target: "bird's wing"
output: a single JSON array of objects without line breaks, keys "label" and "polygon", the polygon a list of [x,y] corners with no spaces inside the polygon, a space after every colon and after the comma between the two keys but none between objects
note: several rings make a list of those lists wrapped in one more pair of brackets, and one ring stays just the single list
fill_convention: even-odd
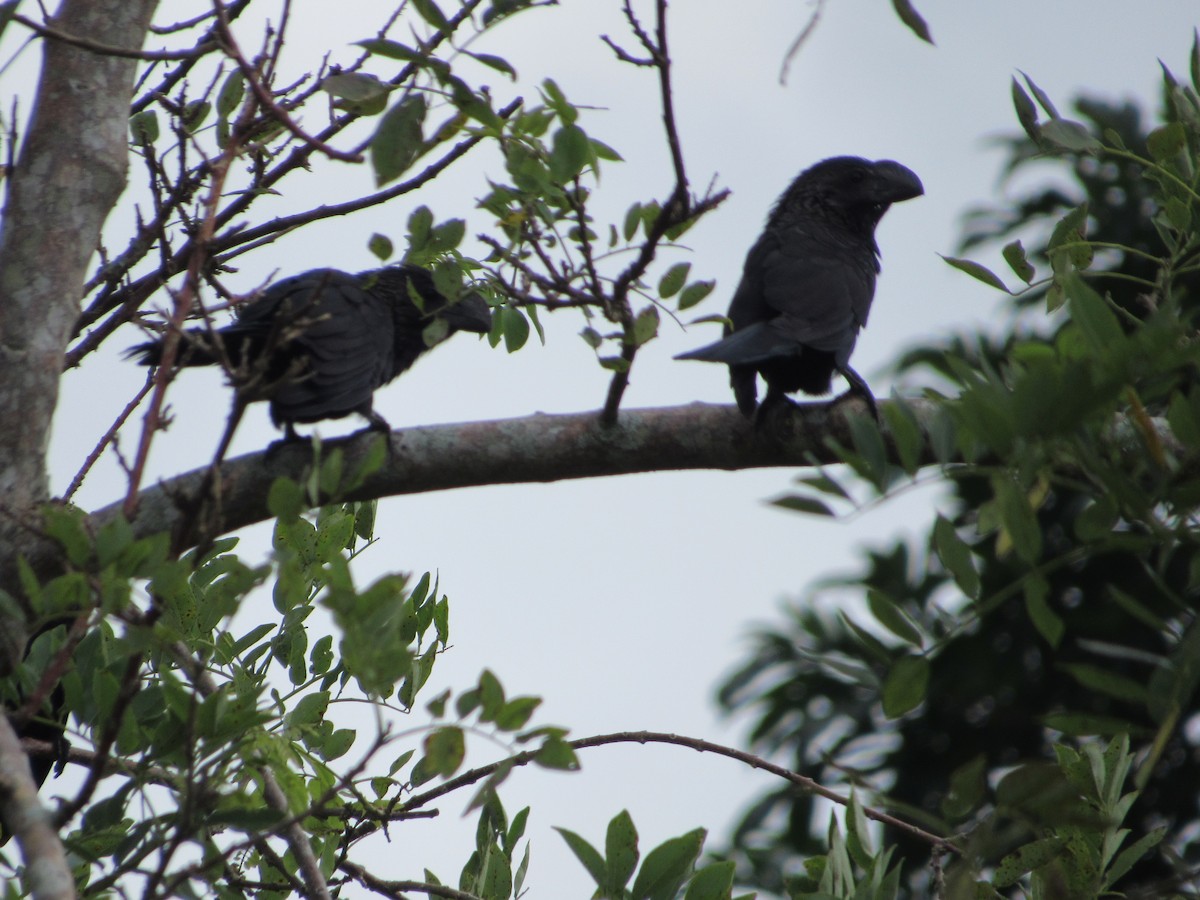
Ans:
[{"label": "bird's wing", "polygon": [[860,260],[836,247],[815,246],[807,242],[777,244],[758,259],[761,302],[775,314],[769,323],[771,331],[802,346],[837,354],[848,353],[866,320],[874,290],[875,276],[873,264],[862,265]]},{"label": "bird's wing", "polygon": [[277,284],[262,300],[270,298],[275,310],[271,328],[286,327],[292,333],[283,335],[288,356],[303,366],[298,375],[287,379],[272,396],[273,413],[278,420],[304,422],[340,416],[370,408],[372,392],[391,377],[393,348],[393,323],[389,306],[365,290],[357,277],[343,273],[326,271],[313,273]]}]

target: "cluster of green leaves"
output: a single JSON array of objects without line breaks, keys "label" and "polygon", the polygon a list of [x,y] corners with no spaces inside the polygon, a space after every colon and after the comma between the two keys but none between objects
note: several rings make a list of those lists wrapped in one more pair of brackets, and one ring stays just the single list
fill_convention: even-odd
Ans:
[{"label": "cluster of green leaves", "polygon": [[[43,627],[16,677],[0,683],[0,700],[15,710],[50,672],[64,672],[34,736],[53,739],[55,721],[66,717],[73,742],[104,751],[93,765],[108,768],[119,779],[115,788],[86,800],[78,826],[65,838],[75,857],[80,890],[104,891],[157,856],[161,877],[214,889],[214,877],[253,880],[285,890],[296,863],[289,852],[266,852],[267,835],[289,819],[264,797],[268,769],[301,822],[326,879],[351,845],[405,812],[404,798],[421,785],[456,774],[463,766],[466,730],[485,732],[532,747],[529,761],[555,770],[578,767],[562,728],[526,728],[541,701],[533,697],[507,697],[497,676],[485,670],[476,686],[453,700],[454,721],[445,723],[449,691],[427,703],[433,718],[421,740],[398,741],[385,726],[366,742],[336,715],[344,703],[396,699],[404,712],[411,711],[449,637],[449,603],[431,575],[387,574],[365,587],[356,586],[349,564],[374,541],[374,503],[328,502],[313,515],[303,513],[318,498],[336,498],[355,488],[382,459],[382,441],[361,467],[349,468],[338,450],[323,457],[304,485],[280,478],[271,488],[268,504],[277,516],[270,562],[250,567],[235,554],[237,538],[223,538],[203,550],[172,558],[166,534],[138,540],[126,520],[117,517],[91,535],[82,512],[70,507],[47,508],[44,527],[62,547],[67,570],[42,584],[25,570],[25,590]],[[509,859],[519,828],[473,863],[479,896],[498,897],[498,856]],[[513,765],[507,760],[484,779],[473,802],[494,819],[502,813],[494,790]],[[248,604],[262,613],[252,592],[270,582],[275,616],[243,630],[237,612]],[[191,843],[204,849],[202,862],[160,856],[162,849]],[[331,614],[337,633],[311,633],[318,608]],[[225,859],[239,850],[233,873]],[[70,627],[77,618],[89,623],[85,630]]]},{"label": "cluster of green leaves", "polygon": [[[719,861],[697,866],[707,836],[704,829],[698,829],[665,841],[647,853],[643,860],[638,847],[638,835],[632,818],[627,811],[621,811],[608,824],[603,854],[579,834],[563,828],[556,828],[596,883],[595,897],[601,900],[673,900],[682,894],[684,900],[731,900],[734,881],[734,863]],[[755,894],[742,894],[737,900],[752,900]]]},{"label": "cluster of green leaves", "polygon": [[898,896],[901,872],[898,864],[893,864],[894,847],[879,851],[874,848],[869,824],[857,795],[852,793],[845,814],[845,835],[835,817],[831,817],[827,837],[828,853],[808,857],[804,862],[804,873],[787,879],[788,897],[795,898],[854,900],[894,900]]},{"label": "cluster of green leaves", "polygon": [[[593,323],[596,312],[621,327],[613,331],[586,325],[581,334],[605,369],[620,372],[629,368],[627,349],[637,349],[657,336],[661,310],[670,302],[669,314],[690,309],[712,292],[714,281],[689,279],[691,264],[683,261],[667,268],[654,288],[638,279],[626,285],[649,302],[638,310],[613,307],[627,302],[623,297],[614,299],[613,292],[621,276],[616,270],[621,260],[654,247],[660,240],[675,241],[696,222],[692,218],[658,231],[663,211],[659,201],[634,202],[619,225],[611,223],[602,238],[587,205],[601,177],[601,163],[622,160],[613,148],[588,134],[579,123],[580,111],[549,78],[540,87],[541,104],[525,106],[511,119],[501,141],[509,181],[494,181],[480,206],[495,216],[498,228],[507,241],[493,243],[496,279],[505,284],[531,283],[537,298],[553,305],[579,306]],[[524,308],[535,317],[537,306],[531,303]],[[504,313],[511,318],[521,314],[516,309]]]},{"label": "cluster of green leaves", "polygon": [[[1033,254],[1011,239],[1000,254],[1025,287],[1013,293],[992,270],[973,260],[949,259],[950,264],[1009,293],[1025,311],[1022,327],[1004,340],[926,348],[908,355],[906,366],[929,365],[952,389],[928,394],[935,408],[920,424],[902,401],[885,405],[890,444],[864,420],[843,452],[858,485],[830,471],[810,477],[780,505],[818,514],[908,488],[921,461],[933,459],[951,496],[940,501],[923,546],[896,545],[869,553],[864,572],[820,588],[859,595],[854,613],[796,609],[786,632],[764,635],[756,655],[722,690],[726,705],[757,707],[756,743],[794,748],[798,770],[872,789],[881,803],[960,843],[968,853],[947,866],[948,885],[986,883],[979,897],[1031,887],[1035,896],[1091,897],[1179,876],[1200,856],[1193,838],[1200,777],[1185,724],[1200,711],[1199,529],[1200,384],[1195,377],[1200,358],[1200,40],[1192,51],[1192,84],[1183,83],[1164,68],[1164,120],[1146,135],[1119,128],[1139,121],[1094,101],[1080,106],[1088,123],[1065,119],[1032,80],[1014,86],[1017,114],[1027,133],[1014,166],[1036,153],[1061,157],[1079,177],[1084,197],[1054,188],[1021,203],[1021,215],[991,216],[996,235],[1047,223]],[[757,801],[734,836],[749,882],[780,890],[790,854],[820,856],[824,844],[809,831],[813,803],[778,791]],[[920,896],[929,846],[891,831],[902,856],[914,862],[907,889]],[[1160,840],[1171,852],[1141,860]],[[1026,297],[1045,301],[1036,322]],[[1134,759],[1133,791],[1123,787]]]}]

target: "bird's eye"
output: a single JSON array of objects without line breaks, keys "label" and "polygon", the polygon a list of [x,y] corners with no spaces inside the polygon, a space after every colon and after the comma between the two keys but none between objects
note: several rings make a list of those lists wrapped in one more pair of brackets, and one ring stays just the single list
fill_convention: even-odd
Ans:
[{"label": "bird's eye", "polygon": [[853,169],[850,174],[850,179],[853,184],[861,183],[866,177],[866,171],[862,169]]}]

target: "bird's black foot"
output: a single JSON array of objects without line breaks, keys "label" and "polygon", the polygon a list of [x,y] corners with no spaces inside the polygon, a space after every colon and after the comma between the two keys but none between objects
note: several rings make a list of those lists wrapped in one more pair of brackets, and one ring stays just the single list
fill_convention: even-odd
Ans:
[{"label": "bird's black foot", "polygon": [[857,397],[865,402],[872,416],[877,422],[881,422],[878,406],[872,392],[863,378],[854,370],[847,365],[838,369],[839,373],[844,377],[849,384],[849,390],[831,400],[831,406],[837,405],[850,398]]},{"label": "bird's black foot", "polygon": [[784,441],[792,437],[794,433],[794,421],[793,414],[798,405],[781,392],[768,391],[767,395],[756,411],[754,420],[756,433],[773,440]]},{"label": "bird's black foot", "polygon": [[305,445],[311,445],[311,437],[299,436],[291,422],[286,422],[284,428],[285,432],[283,437],[270,443],[265,450],[264,461],[269,464],[279,452],[290,446]]},{"label": "bird's black foot", "polygon": [[391,438],[392,429],[389,423],[380,414],[369,408],[361,413],[368,419],[368,425],[364,432],[379,434],[385,443],[385,448],[389,459],[393,457],[394,451]]}]

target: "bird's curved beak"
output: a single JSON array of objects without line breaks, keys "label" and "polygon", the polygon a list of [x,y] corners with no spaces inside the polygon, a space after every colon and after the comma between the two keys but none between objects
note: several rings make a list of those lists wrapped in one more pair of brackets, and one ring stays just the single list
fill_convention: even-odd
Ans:
[{"label": "bird's curved beak", "polygon": [[491,310],[483,297],[475,293],[467,293],[460,297],[458,301],[446,307],[437,314],[444,319],[450,327],[451,331],[463,331],[481,334],[490,333],[492,325]]},{"label": "bird's curved beak", "polygon": [[907,167],[893,160],[880,160],[873,164],[878,183],[880,201],[884,203],[893,203],[911,199],[924,194],[923,184],[917,175]]}]

